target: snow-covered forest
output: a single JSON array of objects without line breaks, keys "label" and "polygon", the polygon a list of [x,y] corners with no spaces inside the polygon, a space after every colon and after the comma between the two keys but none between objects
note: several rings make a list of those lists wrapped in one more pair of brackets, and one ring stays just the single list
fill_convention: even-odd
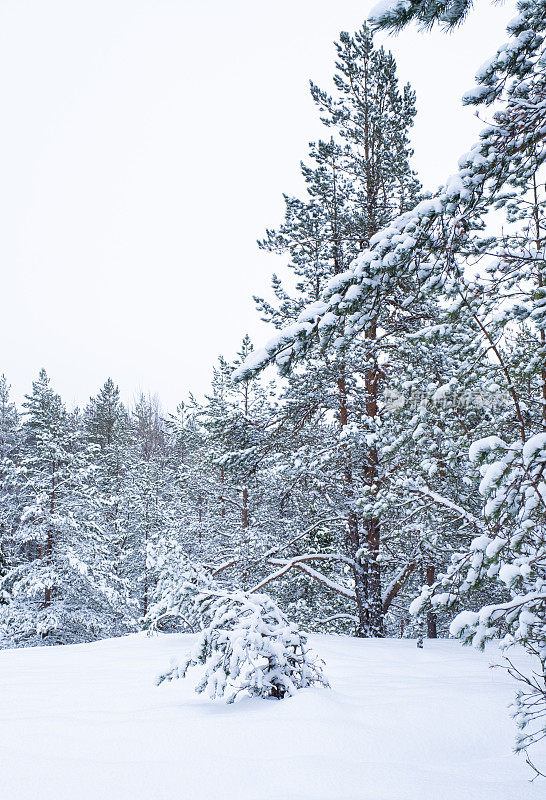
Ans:
[{"label": "snow-covered forest", "polygon": [[[324,132],[301,157],[304,194],[284,196],[284,218],[265,221],[259,249],[281,256],[288,268],[273,279],[269,297],[254,297],[257,312],[271,327],[269,342],[254,342],[242,331],[239,352],[219,356],[205,397],[191,391],[177,409],[166,409],[155,394],[124,403],[113,374],[82,408],[67,406],[42,368],[20,405],[13,401],[8,375],[0,379],[0,643],[3,648],[74,645],[125,635],[140,659],[152,638],[187,644],[176,664],[162,663],[156,675],[160,684],[198,672],[197,692],[232,702],[247,697],[283,700],[306,688],[318,709],[336,687],[324,649],[374,672],[382,659],[406,659],[423,679],[417,691],[437,697],[439,674],[460,656],[454,643],[431,641],[451,637],[482,651],[488,645],[506,677],[494,700],[495,720],[512,718],[519,785],[506,767],[493,793],[452,784],[467,797],[516,797],[541,785],[546,767],[546,633],[546,151],[546,2],[519,0],[503,44],[479,69],[463,103],[476,107],[484,128],[477,143],[460,158],[458,171],[438,187],[423,187],[413,165],[412,128],[418,109],[416,98],[376,31],[459,26],[471,12],[469,0],[385,0],[358,31],[339,33],[329,89],[311,82],[310,91]],[[477,703],[452,689],[483,662],[461,662],[453,672],[443,725],[459,724],[455,705]],[[358,788],[355,778],[342,797],[388,797]],[[430,784],[431,798],[448,797],[443,778]],[[376,658],[349,638],[374,641]],[[420,783],[400,797],[428,797]],[[283,797],[323,797],[316,792],[288,791]],[[421,676],[420,651],[432,670]],[[109,651],[104,643],[93,650],[93,659]],[[499,743],[507,757],[514,739]],[[10,652],[10,670],[22,656]],[[377,691],[389,691],[376,675]],[[343,717],[338,703],[331,719]],[[274,723],[282,738],[282,719]]]}]

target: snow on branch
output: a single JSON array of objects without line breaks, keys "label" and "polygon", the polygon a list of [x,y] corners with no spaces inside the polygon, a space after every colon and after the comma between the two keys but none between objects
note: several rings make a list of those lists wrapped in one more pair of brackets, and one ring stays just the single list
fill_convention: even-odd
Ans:
[{"label": "snow on branch", "polygon": [[292,559],[283,559],[271,558],[267,560],[270,564],[279,566],[280,568],[266,577],[251,589],[251,593],[256,592],[269,583],[285,574],[292,569],[298,569],[328,588],[338,593],[351,600],[355,600],[355,592],[332,580],[323,574],[309,566],[306,562],[312,560],[326,560],[342,562],[352,566],[352,561],[345,556],[338,554],[307,554],[309,555],[299,556]]},{"label": "snow on branch", "polygon": [[486,528],[485,522],[472,514],[466,509],[460,506],[449,499],[432,490],[428,486],[411,483],[409,483],[404,486],[408,490],[431,500],[436,504],[447,509],[462,518],[474,527],[483,532]]}]

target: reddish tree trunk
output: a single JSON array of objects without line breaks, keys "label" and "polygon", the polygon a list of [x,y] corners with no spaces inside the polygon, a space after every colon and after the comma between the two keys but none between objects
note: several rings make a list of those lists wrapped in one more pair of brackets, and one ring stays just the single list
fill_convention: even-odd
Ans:
[{"label": "reddish tree trunk", "polygon": [[243,501],[242,506],[242,529],[245,530],[248,528],[249,524],[248,501],[248,489],[243,487],[242,497]]},{"label": "reddish tree trunk", "polygon": [[[427,638],[437,638],[437,630],[436,615],[432,611],[428,611],[426,620],[427,622]],[[435,568],[432,564],[426,567],[426,575],[427,585],[432,586],[435,579]]]}]

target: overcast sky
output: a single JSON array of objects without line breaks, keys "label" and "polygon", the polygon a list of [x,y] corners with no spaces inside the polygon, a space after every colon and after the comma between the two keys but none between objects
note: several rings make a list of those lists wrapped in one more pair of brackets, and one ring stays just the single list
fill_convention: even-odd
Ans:
[{"label": "overcast sky", "polygon": [[[169,410],[189,393],[206,391],[217,355],[233,356],[245,331],[260,345],[270,332],[258,319],[251,296],[268,292],[271,271],[279,270],[278,258],[258,251],[255,241],[282,220],[282,193],[301,193],[299,162],[322,130],[307,87],[310,78],[328,89],[333,68],[333,41],[341,30],[356,30],[373,4],[345,0],[199,0],[0,0],[0,261],[2,268],[0,319],[0,363],[19,401],[42,365],[68,404],[84,404],[110,374],[130,401],[139,390],[157,392]],[[402,82],[410,81],[417,93],[418,117],[413,131],[414,163],[426,188],[433,189],[455,170],[458,156],[470,146],[483,124],[459,104],[462,93],[473,85],[474,71],[505,39],[504,26],[514,12],[512,1],[502,8],[483,5],[460,30],[448,36],[407,31],[397,37],[377,36],[395,53]]]}]

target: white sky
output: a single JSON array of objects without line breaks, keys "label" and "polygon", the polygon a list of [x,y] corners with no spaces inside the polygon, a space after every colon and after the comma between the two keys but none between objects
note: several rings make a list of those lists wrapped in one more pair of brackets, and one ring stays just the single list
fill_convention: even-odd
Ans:
[{"label": "white sky", "polygon": [[[110,374],[128,400],[140,390],[158,392],[169,410],[190,392],[206,392],[217,354],[232,358],[247,330],[259,346],[271,333],[259,320],[250,296],[268,292],[270,273],[280,270],[278,258],[258,250],[255,241],[282,221],[282,192],[300,194],[299,160],[307,156],[307,143],[322,133],[308,89],[309,78],[328,89],[333,68],[334,42],[340,30],[356,30],[373,4],[355,0],[199,0],[0,0],[0,261],[2,268],[0,319],[0,363],[19,401],[42,365],[67,404],[84,404]],[[470,146],[483,124],[459,103],[477,68],[505,40],[504,25],[514,14],[513,1],[500,8],[482,3],[464,26],[453,34],[406,32],[397,37],[378,36],[396,55],[401,83],[410,81],[417,93],[418,116],[413,133],[415,165],[426,188],[433,189],[455,170],[458,156]]]}]

